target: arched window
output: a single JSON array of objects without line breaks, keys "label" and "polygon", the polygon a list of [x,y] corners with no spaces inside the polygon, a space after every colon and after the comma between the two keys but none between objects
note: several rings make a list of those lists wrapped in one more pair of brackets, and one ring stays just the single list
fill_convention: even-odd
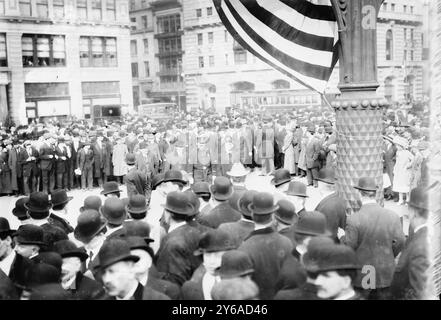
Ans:
[{"label": "arched window", "polygon": [[386,34],[386,60],[389,60],[387,61],[393,60],[393,35],[392,30],[388,30]]},{"label": "arched window", "polygon": [[290,83],[288,81],[284,80],[277,80],[273,82],[272,81],[272,86],[274,90],[281,89],[289,89],[290,87]]},{"label": "arched window", "polygon": [[254,91],[255,89],[255,85],[252,83],[245,81],[241,81],[243,82],[238,82],[231,84],[233,91]]}]

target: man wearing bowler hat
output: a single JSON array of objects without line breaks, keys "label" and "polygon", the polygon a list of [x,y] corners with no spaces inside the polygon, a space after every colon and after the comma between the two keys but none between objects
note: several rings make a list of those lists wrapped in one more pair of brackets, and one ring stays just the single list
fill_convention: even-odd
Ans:
[{"label": "man wearing bowler hat", "polygon": [[228,200],[232,208],[239,212],[237,205],[239,199],[247,189],[245,185],[245,181],[248,174],[249,170],[245,169],[242,163],[238,162],[233,164],[231,170],[227,172],[230,177],[233,187],[233,193],[229,200]]},{"label": "man wearing bowler hat", "polygon": [[77,240],[83,243],[85,249],[88,254],[88,257],[85,262],[85,265],[88,270],[85,274],[94,279],[97,271],[93,268],[99,263],[98,258],[98,252],[106,239],[105,234],[107,230],[106,228],[107,222],[99,212],[95,210],[88,209],[83,211],[79,216],[77,220],[77,224],[74,231],[74,235]]},{"label": "man wearing bowler hat", "polygon": [[199,267],[193,274],[191,279],[183,284],[181,291],[184,300],[212,300],[211,294],[211,290],[215,283],[221,281],[217,271],[221,265],[221,261],[223,254],[229,250],[237,248],[237,245],[233,238],[227,233],[221,230],[214,229],[208,231],[201,236],[199,243],[199,249],[194,252],[195,255],[202,255],[203,259],[203,263]]},{"label": "man wearing bowler hat", "polygon": [[173,300],[179,300],[180,296],[180,288],[175,284],[165,280],[161,279],[161,275],[157,271],[153,263],[154,257],[154,253],[150,245],[150,244],[155,241],[147,236],[140,236],[130,235],[125,238],[130,247],[131,254],[139,257],[139,261],[134,264],[134,270],[137,280],[143,285],[144,289],[151,288],[166,295]]},{"label": "man wearing bowler hat", "polygon": [[193,219],[194,209],[189,200],[188,196],[183,192],[176,191],[168,193],[164,207],[164,217],[165,223],[169,226],[167,235],[163,239],[156,256],[156,264],[158,271],[165,273],[164,279],[173,282],[180,286],[186,281],[190,279],[193,273],[202,262],[199,256],[193,256],[193,252],[198,248],[200,233],[197,229],[188,225],[187,221]]},{"label": "man wearing bowler hat", "polygon": [[278,205],[274,203],[274,198],[270,193],[260,192],[253,196],[253,201],[249,206],[255,225],[255,229],[245,240],[238,249],[245,252],[249,255],[253,262],[255,273],[254,271],[253,279],[259,287],[260,295],[260,299],[273,299],[276,292],[276,283],[284,262],[289,256],[293,248],[291,241],[287,238],[281,235],[273,229],[273,213],[279,209]]},{"label": "man wearing bowler hat", "polygon": [[86,210],[90,209],[94,210],[99,211],[102,205],[102,201],[100,197],[98,196],[92,195],[90,196],[89,196],[84,199],[83,206],[79,208],[80,213],[81,213]]},{"label": "man wearing bowler hat", "polygon": [[68,214],[67,206],[69,202],[74,198],[67,195],[66,190],[62,189],[57,189],[51,194],[51,198],[52,208],[49,219],[49,223],[59,227],[63,229],[67,234],[72,233],[74,229],[70,224],[65,218]]},{"label": "man wearing bowler hat", "polygon": [[283,169],[279,169],[274,172],[274,177],[271,181],[271,184],[275,186],[275,190],[276,188],[274,195],[276,203],[278,200],[286,198],[285,193],[287,191],[292,178],[290,173],[289,170]]},{"label": "man wearing bowler hat", "polygon": [[393,277],[390,289],[390,294],[389,298],[400,300],[416,300],[427,299],[430,297],[428,279],[428,270],[431,264],[430,259],[428,236],[428,221],[430,208],[429,203],[428,191],[422,187],[417,187],[410,191],[409,208],[410,227],[413,229],[413,233],[409,235],[409,239],[399,258]]},{"label": "man wearing bowler hat", "polygon": [[110,181],[103,184],[103,190],[99,193],[102,195],[107,198],[110,197],[115,197],[120,198],[120,195],[122,191],[119,187],[118,183],[114,181]]},{"label": "man wearing bowler hat", "polygon": [[58,142],[55,148],[55,165],[56,181],[56,185],[58,189],[67,188],[68,178],[68,169],[67,171],[68,156],[67,145],[66,147],[64,136],[58,137]]},{"label": "man wearing bowler hat", "polygon": [[13,236],[16,231],[11,229],[8,221],[5,217],[0,217],[0,269],[14,284],[23,286],[25,283],[25,279],[26,273],[32,263],[29,259],[23,256],[18,254],[14,249],[13,241]]},{"label": "man wearing bowler hat", "polygon": [[14,248],[17,254],[18,254],[33,261],[37,261],[39,253],[45,244],[44,241],[44,232],[42,227],[35,225],[29,224],[18,227],[18,229],[13,235],[15,243],[15,247]]},{"label": "man wearing bowler hat", "polygon": [[222,281],[223,280],[227,279],[244,278],[251,279],[254,272],[253,264],[251,259],[249,255],[243,251],[234,249],[226,252],[222,255],[221,264],[218,273]]},{"label": "man wearing bowler hat", "polygon": [[125,221],[127,216],[126,209],[124,202],[120,199],[112,197],[105,200],[104,205],[100,208],[100,212],[107,222],[107,232],[105,233],[106,239],[124,236],[125,234],[125,230],[123,226],[123,222]]},{"label": "man wearing bowler hat", "polygon": [[395,258],[401,251],[405,241],[405,238],[399,217],[395,212],[382,208],[376,201],[376,195],[378,187],[373,178],[361,177],[354,188],[358,190],[360,194],[362,203],[360,210],[349,217],[346,225],[345,235],[342,239],[344,243],[354,249],[358,260],[362,266],[373,266],[375,271],[375,283],[373,287],[367,288],[363,288],[362,278],[367,274],[358,271],[357,277],[354,282],[354,286],[360,290],[364,289],[364,293],[371,299],[385,299],[393,277],[395,266]]},{"label": "man wearing bowler hat", "polygon": [[297,217],[299,217],[303,216],[306,212],[305,206],[306,200],[309,196],[307,194],[307,187],[304,183],[297,181],[291,181],[286,192],[287,198],[294,204],[295,210]]},{"label": "man wearing bowler hat", "polygon": [[207,182],[197,182],[192,185],[191,188],[196,195],[197,195],[200,202],[200,215],[202,216],[206,215],[210,211],[211,211],[212,207],[210,203],[211,195],[210,188],[210,184]]},{"label": "man wearing bowler hat", "polygon": [[40,171],[41,169],[42,184],[43,186],[42,191],[47,193],[53,191],[55,184],[55,164],[54,166],[55,151],[54,140],[51,135],[48,133],[44,135],[44,142],[40,148],[38,157],[39,161]]},{"label": "man wearing bowler hat", "polygon": [[85,141],[82,145],[82,147],[78,153],[77,162],[77,167],[80,171],[81,179],[81,188],[86,191],[86,184],[88,190],[91,190],[93,186],[93,175],[94,153],[91,148],[91,144],[89,141]]},{"label": "man wearing bowler hat", "polygon": [[148,176],[139,170],[135,167],[136,161],[135,155],[132,153],[126,154],[126,163],[128,168],[128,172],[125,177],[124,180],[127,190],[127,194],[129,198],[134,195],[139,194],[146,196],[146,198],[150,199],[151,193],[151,183]]},{"label": "man wearing bowler hat", "polygon": [[318,172],[317,178],[319,191],[321,196],[321,200],[315,209],[315,211],[319,211],[325,215],[327,219],[328,230],[333,234],[335,240],[338,241],[337,234],[339,228],[344,230],[346,226],[346,201],[336,192],[335,187],[336,180],[334,169],[324,168]]},{"label": "man wearing bowler hat", "polygon": [[294,238],[294,232],[293,227],[297,222],[298,218],[296,214],[294,205],[290,201],[285,199],[282,199],[277,202],[277,204],[279,207],[277,211],[274,214],[274,226],[277,232],[291,240],[294,248],[296,246],[296,242]]},{"label": "man wearing bowler hat", "polygon": [[212,228],[217,228],[221,223],[232,222],[240,220],[241,214],[237,211],[233,209],[228,201],[233,194],[234,190],[230,180],[225,177],[216,177],[213,184],[210,188],[212,194],[214,206],[212,210],[206,215],[201,217],[200,220],[201,224],[207,225]]},{"label": "man wearing bowler hat", "polygon": [[61,284],[63,288],[71,293],[75,300],[96,300],[102,298],[104,295],[104,290],[102,284],[83,275],[81,271],[83,262],[85,262],[88,256],[84,248],[78,248],[71,240],[62,240],[56,242],[53,247],[55,252],[57,252],[62,257],[61,278]]},{"label": "man wearing bowler hat", "polygon": [[247,190],[238,201],[238,205],[237,206],[242,215],[242,217],[239,221],[223,223],[219,225],[218,229],[223,230],[227,232],[233,236],[238,243],[238,246],[241,245],[245,238],[249,236],[254,230],[255,225],[252,217],[252,213],[249,208],[249,206],[252,202],[254,197],[257,193],[257,191],[251,190]]},{"label": "man wearing bowler hat", "polygon": [[167,296],[149,287],[145,287],[137,280],[135,270],[135,263],[139,261],[139,257],[130,253],[130,246],[125,240],[116,238],[108,241],[103,245],[99,252],[99,263],[98,267],[102,275],[102,280],[108,296],[105,300],[170,300]]},{"label": "man wearing bowler hat", "polygon": [[24,205],[26,203],[29,201],[29,197],[23,197],[21,198],[20,198],[16,201],[14,209],[12,210],[12,214],[19,220],[21,225],[27,224],[30,220],[30,216],[28,215],[27,210]]},{"label": "man wearing bowler hat", "polygon": [[37,191],[39,184],[39,178],[40,174],[39,169],[37,165],[37,159],[39,158],[39,154],[36,148],[33,147],[31,142],[32,141],[28,140],[24,142],[24,146],[18,155],[18,160],[22,167],[24,190],[25,195],[28,195],[33,192]]}]

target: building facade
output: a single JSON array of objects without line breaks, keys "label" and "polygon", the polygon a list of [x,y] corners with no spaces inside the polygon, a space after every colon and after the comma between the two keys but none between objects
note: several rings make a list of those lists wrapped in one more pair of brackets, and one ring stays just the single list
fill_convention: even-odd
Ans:
[{"label": "building facade", "polygon": [[0,114],[4,116],[7,111],[17,123],[26,123],[34,118],[75,116],[81,118],[90,116],[93,105],[122,105],[124,110],[133,109],[132,84],[130,70],[130,35],[129,0],[0,0]]},{"label": "building facade", "polygon": [[[239,105],[264,106],[281,110],[298,106],[317,106],[322,104],[320,95],[307,89],[288,77],[273,69],[242,48],[231,36],[221,22],[211,0],[186,0],[183,7],[184,27],[183,46],[185,53],[183,59],[183,66],[188,109],[213,107],[221,111],[226,107]],[[378,79],[379,85],[378,94],[384,96],[391,102],[405,102],[411,100],[422,99],[426,91],[423,86],[428,87],[428,81],[424,81],[427,70],[427,56],[424,52],[423,3],[418,1],[404,0],[388,0],[381,7],[377,25]],[[338,95],[339,70],[337,65],[329,82],[326,92],[331,97]]]},{"label": "building facade", "polygon": [[133,80],[133,97],[135,108],[140,104],[158,102],[174,102],[184,109],[186,104],[184,79],[182,75],[182,61],[184,53],[182,37],[184,33],[182,19],[182,0],[153,0],[138,1],[132,0],[130,4],[131,34],[132,76]]}]

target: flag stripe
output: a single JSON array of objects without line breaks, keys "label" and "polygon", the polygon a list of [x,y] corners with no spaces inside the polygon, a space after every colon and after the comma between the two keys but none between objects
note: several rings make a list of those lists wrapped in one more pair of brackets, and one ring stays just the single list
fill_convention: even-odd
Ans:
[{"label": "flag stripe", "polygon": [[335,15],[331,5],[317,5],[305,0],[299,0],[295,1],[289,0],[281,0],[279,1],[295,10],[299,13],[309,18],[314,19],[330,21],[336,21]]},{"label": "flag stripe", "polygon": [[224,24],[238,42],[246,49],[270,65],[284,74],[294,79],[303,85],[311,89],[322,93],[326,87],[326,81],[320,80],[307,76],[302,75],[294,70],[287,67],[260,47],[253,39],[249,37],[238,23],[232,16],[227,7],[225,1],[221,0],[214,0],[217,9],[220,17]]},{"label": "flag stripe", "polygon": [[255,40],[258,45],[271,55],[288,67],[295,70],[301,74],[313,77],[320,80],[328,80],[330,76],[331,71],[329,67],[320,66],[302,61],[286,54],[282,52],[269,43],[264,39],[247,24],[238,13],[232,5],[230,1],[225,1],[225,2],[231,13],[236,20],[241,25],[243,29],[251,38]]},{"label": "flag stripe", "polygon": [[258,20],[245,8],[240,0],[230,0],[229,4],[237,13],[239,17],[249,25],[253,25],[252,31],[259,36],[269,44],[276,48],[287,56],[289,56],[296,60],[308,63],[312,65],[322,66],[328,68],[331,66],[332,56],[332,52],[326,51],[313,50],[308,47],[301,46],[285,39],[272,29]]},{"label": "flag stripe", "polygon": [[316,19],[312,19],[304,16],[289,6],[283,3],[278,0],[256,0],[259,5],[267,10],[271,12],[276,16],[298,30],[314,35],[325,37],[335,37],[335,22],[328,21]]},{"label": "flag stripe", "polygon": [[285,39],[302,46],[308,47],[315,50],[328,51],[333,52],[334,48],[334,37],[323,37],[306,33],[291,26],[283,20],[274,15],[274,14],[259,6],[255,0],[249,0],[241,3],[248,9],[248,11],[263,23],[267,25]]}]

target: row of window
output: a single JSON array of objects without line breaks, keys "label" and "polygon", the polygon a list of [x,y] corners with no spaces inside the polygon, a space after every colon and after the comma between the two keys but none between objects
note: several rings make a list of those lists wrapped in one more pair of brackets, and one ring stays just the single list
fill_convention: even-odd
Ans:
[{"label": "row of window", "polygon": [[140,0],[142,1],[136,0],[130,0],[130,11],[132,11],[138,9],[137,4],[141,4],[140,5],[139,9],[143,8],[147,8],[147,7],[149,0]]},{"label": "row of window", "polygon": [[[76,3],[77,14],[78,18],[85,20],[89,19],[96,20],[102,20],[102,13],[103,1],[106,1],[106,15],[109,20],[116,20],[116,0],[91,0],[91,7],[92,9],[88,17],[87,0],[77,0]],[[32,5],[32,0],[18,0],[19,5],[20,15],[24,16],[45,18],[49,18],[49,0],[35,0],[36,4],[35,9]],[[54,18],[61,19],[65,17],[65,12],[66,0],[52,0]],[[5,0],[0,0],[0,15],[5,14]]]},{"label": "row of window", "polygon": [[[414,61],[414,35],[414,29],[410,28],[411,29],[404,28],[404,37],[405,41],[404,46],[407,49],[404,49],[404,60],[407,60]],[[388,30],[386,33],[386,61],[390,61],[394,59],[394,39],[392,30]],[[424,40],[422,36],[421,38],[422,42]],[[410,35],[410,39],[409,39],[408,34],[411,34]],[[410,44],[406,41],[410,40]],[[409,33],[408,32],[409,29]]]},{"label": "row of window", "polygon": [[[138,52],[138,49],[137,40],[131,40],[130,44],[131,46],[131,56],[137,56]],[[144,54],[148,54],[149,52],[149,42],[147,38],[144,38],[143,40]]]},{"label": "row of window", "polygon": [[[235,51],[234,54],[234,64],[237,65],[242,65],[247,64],[247,51]],[[207,65],[205,63],[205,59],[202,55],[198,57],[198,62],[199,68],[203,68]],[[213,55],[208,57],[208,66],[211,67],[215,67],[215,58]],[[225,53],[225,65],[229,65],[230,64],[229,59],[229,55]]]},{"label": "row of window", "polygon": [[[61,67],[66,65],[66,60],[65,37],[61,35],[39,35],[25,34],[22,38],[22,58],[24,67]],[[80,63],[81,67],[117,67],[117,47],[116,38],[112,37],[80,37],[79,45],[80,51]],[[1,39],[0,41],[0,49],[1,47]],[[0,58],[1,56],[1,48],[0,50]]]},{"label": "row of window", "polygon": [[172,14],[174,15],[170,15],[157,17],[157,32],[158,34],[167,33],[175,33],[181,30],[181,21],[180,14]]},{"label": "row of window", "polygon": [[[395,12],[396,12],[396,4],[394,3],[390,3],[384,2],[383,5],[383,10],[387,10],[386,11],[390,9],[390,11]],[[413,14],[414,12],[414,6],[410,5],[403,5],[402,8],[403,9],[402,12],[404,13],[408,13]]]},{"label": "row of window", "polygon": [[[148,29],[148,17],[145,15],[140,17],[141,19],[141,29],[143,30]],[[136,31],[138,29],[137,26],[137,18],[135,17],[131,17],[131,23],[132,21],[131,29],[132,31]]]},{"label": "row of window", "polygon": [[[132,64],[131,62],[132,78],[139,78],[138,62],[134,62]],[[145,77],[150,77],[150,66],[149,61],[144,61],[144,69]]]},{"label": "row of window", "polygon": [[[203,33],[199,33],[198,32],[197,37],[198,46],[202,46],[204,41],[204,35]],[[214,42],[214,33],[212,32],[208,32],[207,34],[208,44],[213,44]],[[224,42],[228,42],[229,39],[227,30],[224,30]]]},{"label": "row of window", "polygon": [[[206,10],[206,15],[208,16],[212,16],[213,14],[213,7],[207,7]],[[202,16],[202,8],[198,8],[197,10],[196,8],[196,14],[197,18],[201,18]]]}]

